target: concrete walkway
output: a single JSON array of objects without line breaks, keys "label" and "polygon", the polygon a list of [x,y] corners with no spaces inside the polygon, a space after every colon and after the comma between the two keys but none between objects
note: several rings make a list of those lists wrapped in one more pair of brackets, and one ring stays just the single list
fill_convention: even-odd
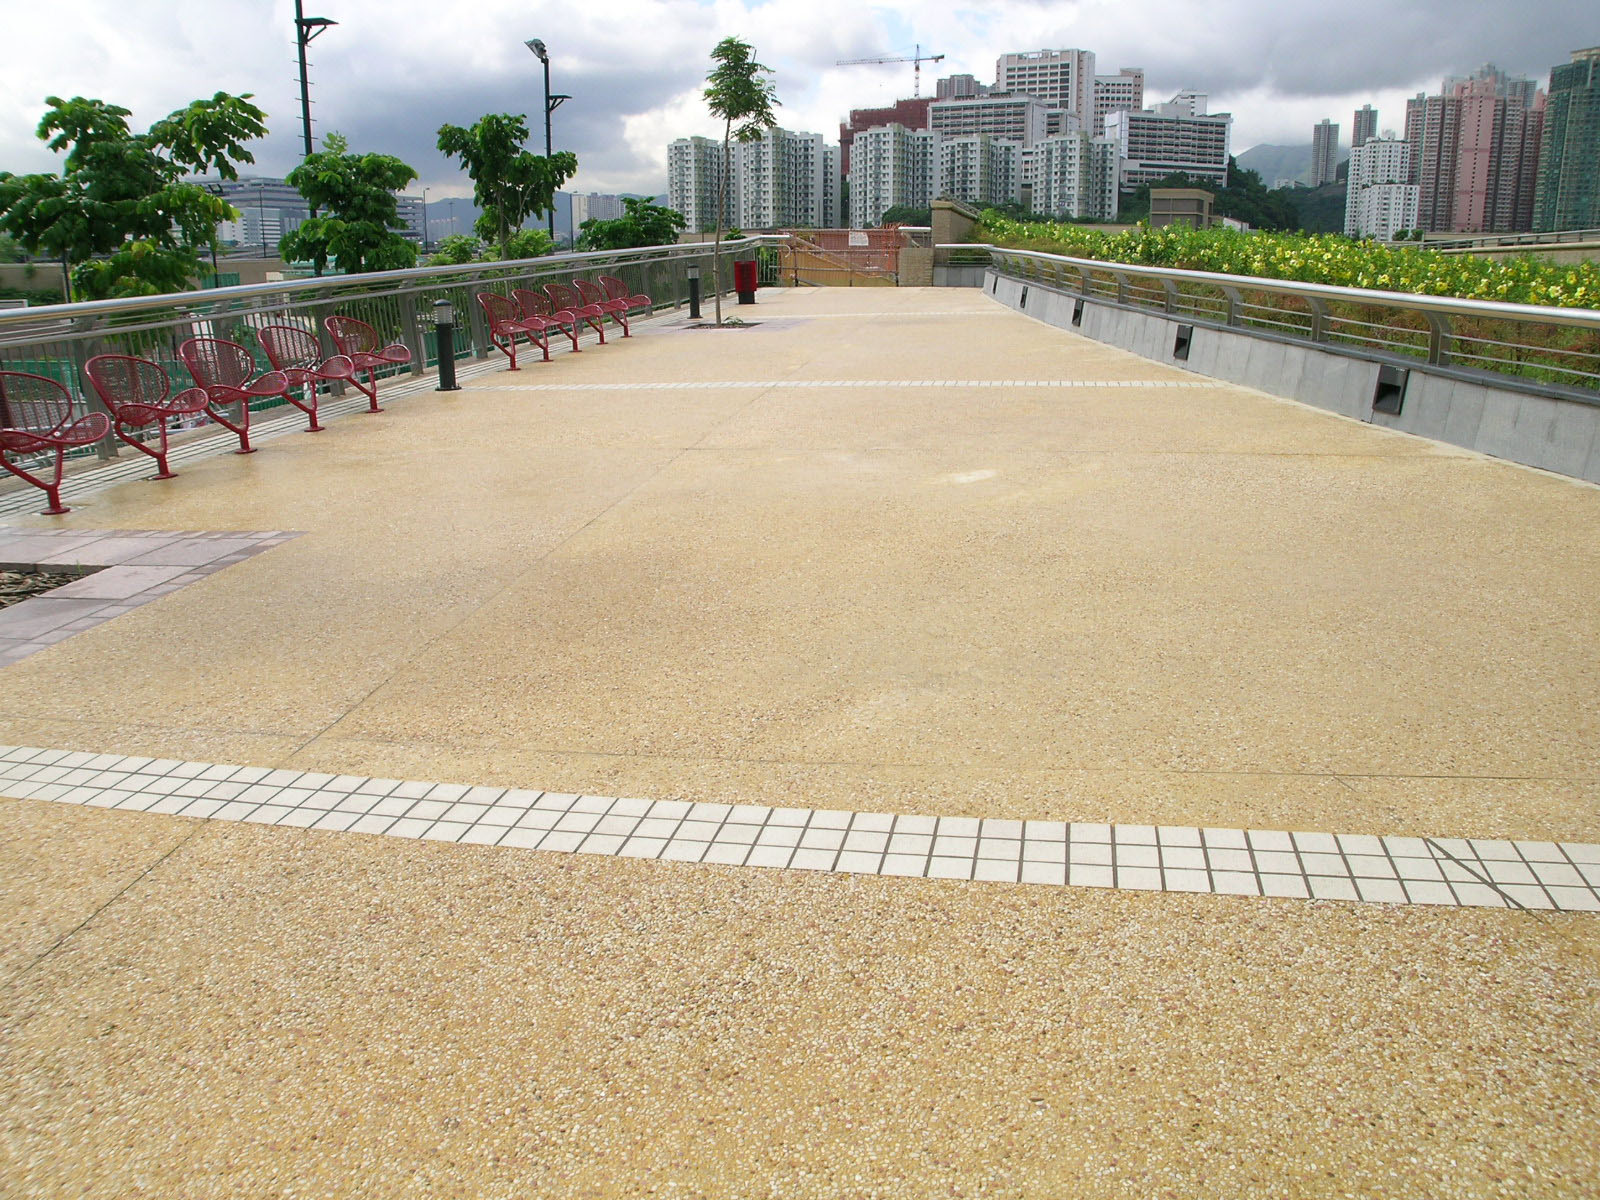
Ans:
[{"label": "concrete walkway", "polygon": [[[22,529],[299,534],[28,655],[0,672],[0,741],[59,750],[613,797],[1020,820],[1322,831],[1383,836],[1600,842],[1599,490],[1186,376],[999,310],[977,292],[872,289],[763,293],[752,330],[691,332],[664,320],[634,339],[336,421],[328,432],[191,464],[171,483],[124,482]],[[14,800],[4,802],[0,1191],[26,1195],[407,1194],[964,1195],[1577,1195],[1597,1176],[1600,922],[1581,914],[1415,909],[685,865],[214,822]]]}]

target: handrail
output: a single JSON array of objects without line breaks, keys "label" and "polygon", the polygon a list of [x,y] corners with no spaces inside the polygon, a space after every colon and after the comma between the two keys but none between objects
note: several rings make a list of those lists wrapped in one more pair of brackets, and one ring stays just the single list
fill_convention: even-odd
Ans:
[{"label": "handrail", "polygon": [[974,243],[941,244],[939,249],[986,250],[998,257],[1064,264],[1083,274],[1092,271],[1125,274],[1150,279],[1180,281],[1350,303],[1403,308],[1445,315],[1519,320],[1600,330],[1600,310],[1554,307],[1368,289],[1081,258]]},{"label": "handrail", "polygon": [[[33,306],[19,309],[0,309],[0,334],[10,325],[35,325],[41,321],[192,306],[196,304],[267,296],[278,298],[295,294],[400,284],[422,280],[446,280],[458,276],[457,282],[468,282],[501,272],[558,271],[572,265],[608,265],[619,262],[666,261],[712,254],[715,243],[684,243],[622,250],[574,252],[527,259],[481,262],[249,284],[148,296]],[[723,241],[724,254],[783,240],[764,234]]]}]

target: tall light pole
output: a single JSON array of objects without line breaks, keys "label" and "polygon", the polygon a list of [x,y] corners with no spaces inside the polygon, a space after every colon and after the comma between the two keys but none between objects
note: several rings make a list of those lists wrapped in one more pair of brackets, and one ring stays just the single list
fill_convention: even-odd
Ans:
[{"label": "tall light pole", "polygon": [[326,18],[306,18],[303,12],[303,0],[295,0],[295,19],[298,54],[302,115],[304,156],[309,157],[313,152],[309,92],[307,53],[307,46],[328,27],[338,23]]},{"label": "tall light pole", "polygon": [[[546,46],[541,39],[530,39],[524,43],[543,64],[544,92],[545,147],[547,161],[552,155],[552,136],[551,113],[571,96],[563,94],[552,95],[550,91],[550,62]],[[554,194],[552,193],[547,225],[550,238],[554,243]]]},{"label": "tall light pole", "polygon": [[424,187],[422,191],[422,251],[427,254],[429,237],[427,210],[427,195],[430,188]]}]

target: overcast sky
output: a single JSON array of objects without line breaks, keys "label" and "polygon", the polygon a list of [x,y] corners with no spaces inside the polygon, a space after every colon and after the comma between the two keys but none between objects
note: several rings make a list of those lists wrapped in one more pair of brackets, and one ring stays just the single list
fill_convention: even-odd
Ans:
[{"label": "overcast sky", "polygon": [[[1571,50],[1600,43],[1595,0],[1349,0],[1312,6],[1273,0],[996,0],[942,5],[924,0],[617,0],[607,4],[515,0],[306,0],[306,14],[338,20],[311,48],[315,131],[341,130],[356,149],[397,154],[418,169],[432,196],[470,195],[470,183],[433,148],[441,123],[468,124],[486,111],[526,112],[537,127],[542,85],[540,65],[522,41],[540,36],[551,49],[553,90],[574,97],[555,114],[555,147],[576,151],[581,165],[571,191],[665,191],[665,146],[674,136],[720,133],[701,97],[709,50],[724,36],[740,35],[775,72],[781,125],[835,137],[845,111],[911,95],[911,65],[834,67],[837,59],[911,54],[916,43],[945,61],[923,65],[924,94],[940,74],[969,73],[988,83],[1001,52],[1071,47],[1093,50],[1101,73],[1136,65],[1148,71],[1147,103],[1186,87],[1210,91],[1213,111],[1232,111],[1236,153],[1260,142],[1309,144],[1311,124],[1324,116],[1338,121],[1347,142],[1352,109],[1367,101],[1380,108],[1380,129],[1403,127],[1405,97],[1488,62],[1541,81]],[[301,149],[291,0],[0,0],[7,55],[0,77],[0,168],[20,172],[58,169],[34,134],[46,95],[97,97],[130,108],[138,129],[190,100],[219,90],[253,93],[269,115],[270,136],[255,151],[260,173],[282,175]]]}]

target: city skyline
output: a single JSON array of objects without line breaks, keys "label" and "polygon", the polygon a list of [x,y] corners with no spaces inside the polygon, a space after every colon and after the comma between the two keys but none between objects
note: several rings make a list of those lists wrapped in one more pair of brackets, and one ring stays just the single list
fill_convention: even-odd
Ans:
[{"label": "city skyline", "polygon": [[[1396,127],[1406,98],[1489,61],[1542,81],[1571,51],[1600,42],[1600,27],[1575,0],[1554,0],[1533,24],[1497,5],[1430,0],[1358,1],[1335,14],[1285,17],[1258,0],[1222,0],[1204,10],[1153,0],[1135,21],[1094,3],[1052,5],[1006,0],[979,11],[942,12],[897,1],[868,9],[834,0],[778,1],[753,8],[737,1],[640,0],[624,22],[551,4],[481,3],[469,27],[436,4],[325,0],[315,13],[340,22],[313,46],[312,82],[318,135],[339,129],[357,149],[397,154],[416,167],[431,194],[441,198],[471,192],[465,177],[432,148],[437,125],[496,111],[526,111],[537,130],[541,82],[521,36],[543,36],[551,48],[553,88],[574,96],[555,116],[555,147],[576,150],[581,166],[568,191],[657,193],[665,188],[667,143],[680,136],[720,134],[700,96],[710,48],[722,35],[741,35],[774,70],[784,128],[832,136],[849,109],[891,102],[910,93],[911,66],[834,67],[835,59],[908,53],[915,42],[946,59],[922,72],[925,95],[941,75],[966,74],[991,83],[1001,54],[1072,48],[1094,50],[1104,71],[1144,67],[1149,97],[1191,88],[1210,92],[1212,109],[1235,114],[1235,153],[1262,143],[1299,145],[1314,122],[1371,102],[1381,113],[1380,129]],[[64,24],[75,30],[70,52],[21,57],[0,83],[0,168],[20,173],[54,169],[58,161],[32,136],[47,94],[95,96],[131,108],[139,129],[201,94],[251,91],[269,114],[271,134],[254,148],[257,173],[281,176],[299,157],[298,95],[294,78],[291,4],[220,0],[202,10],[179,10],[155,1],[65,0],[50,8],[7,14],[20,44],[52,45]],[[1385,28],[1386,55],[1369,54],[1373,21]]]}]

